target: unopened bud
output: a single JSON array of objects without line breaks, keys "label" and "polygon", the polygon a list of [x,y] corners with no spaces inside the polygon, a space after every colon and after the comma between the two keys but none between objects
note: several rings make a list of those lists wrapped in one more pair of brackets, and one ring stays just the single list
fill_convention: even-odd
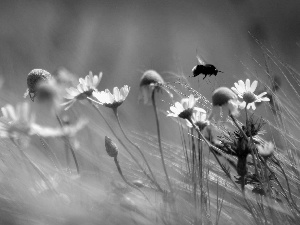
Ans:
[{"label": "unopened bud", "polygon": [[118,153],[118,148],[117,146],[109,137],[105,136],[105,147],[107,152],[109,156],[114,158],[117,157]]},{"label": "unopened bud", "polygon": [[222,106],[228,103],[230,101],[228,100],[237,99],[237,95],[232,91],[229,88],[225,87],[218,87],[212,94],[212,100],[213,106]]},{"label": "unopened bud", "polygon": [[155,71],[153,70],[149,70],[145,72],[144,73],[141,78],[140,85],[140,87],[144,86],[148,86],[152,84],[163,84],[164,82],[163,78]]}]

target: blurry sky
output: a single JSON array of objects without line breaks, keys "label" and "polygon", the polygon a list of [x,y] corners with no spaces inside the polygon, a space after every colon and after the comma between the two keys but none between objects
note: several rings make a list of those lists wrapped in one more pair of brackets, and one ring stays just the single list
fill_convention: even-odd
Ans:
[{"label": "blurry sky", "polygon": [[[8,98],[12,97],[13,101],[20,101],[26,88],[26,77],[30,70],[37,68],[42,68],[52,72],[62,66],[80,76],[86,75],[90,70],[96,73],[102,71],[104,75],[99,90],[127,84],[132,87],[128,102],[122,106],[127,113],[121,111],[121,116],[142,127],[147,124],[151,127],[147,120],[152,119],[153,115],[152,108],[137,105],[138,86],[141,73],[148,69],[155,69],[164,76],[165,80],[175,80],[168,72],[191,74],[191,70],[196,62],[196,50],[206,61],[215,65],[225,73],[208,81],[202,82],[194,86],[209,99],[214,85],[226,85],[231,86],[236,79],[247,77],[244,73],[245,69],[239,60],[245,62],[251,69],[256,70],[255,66],[250,58],[249,54],[260,59],[262,55],[260,50],[248,33],[249,31],[262,41],[275,49],[277,54],[298,69],[300,38],[300,2],[289,0],[266,0],[262,1],[246,0],[210,0],[186,1],[180,0],[158,1],[151,0],[121,1],[98,1],[76,0],[62,1],[0,0],[0,73],[6,80],[4,90]],[[190,82],[199,80],[190,78]],[[140,112],[134,113],[138,107]]]}]

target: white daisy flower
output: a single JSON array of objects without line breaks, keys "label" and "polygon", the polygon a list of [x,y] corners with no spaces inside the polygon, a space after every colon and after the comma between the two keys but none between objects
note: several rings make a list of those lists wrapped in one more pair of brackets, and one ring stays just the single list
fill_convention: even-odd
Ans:
[{"label": "white daisy flower", "polygon": [[76,88],[72,87],[66,89],[67,95],[64,97],[69,100],[61,105],[66,106],[65,110],[69,109],[77,100],[81,101],[92,96],[93,92],[97,91],[97,86],[98,86],[100,82],[102,77],[102,73],[99,74],[99,76],[95,75],[93,76],[92,72],[90,72],[89,75],[86,76],[85,79],[81,78],[79,79],[79,83]]},{"label": "white daisy flower", "polygon": [[214,118],[217,122],[221,120],[221,111],[222,109],[223,117],[223,121],[226,121],[228,115],[239,116],[239,114],[238,107],[240,103],[237,99],[237,97],[235,93],[228,88],[226,87],[218,87],[212,94],[212,102],[213,106],[212,111],[209,117],[209,121],[210,120]]},{"label": "white daisy flower", "polygon": [[14,142],[19,141],[25,146],[29,144],[30,136],[34,135],[38,135],[44,137],[56,137],[60,136],[73,135],[87,123],[85,121],[81,121],[75,126],[67,126],[62,129],[60,128],[55,128],[43,127],[35,123],[35,115],[30,112],[29,104],[25,102],[26,103],[19,103],[16,108],[9,104],[1,108],[3,116],[0,120],[0,137],[5,138],[11,138]]},{"label": "white daisy flower", "polygon": [[266,92],[264,92],[258,95],[255,95],[254,92],[256,89],[258,82],[255,80],[250,86],[250,80],[248,79],[247,78],[245,83],[241,80],[238,81],[238,83],[234,83],[235,87],[230,88],[238,95],[238,96],[244,100],[239,106],[242,110],[243,109],[247,106],[247,108],[248,110],[251,106],[254,111],[256,108],[255,103],[258,102],[266,101],[270,101],[270,99],[266,97],[262,97],[268,93]]},{"label": "white daisy flower", "polygon": [[113,89],[113,93],[112,93],[107,89],[104,91],[98,92],[94,92],[93,95],[99,102],[101,104],[102,104],[107,107],[115,109],[116,108],[120,106],[125,100],[129,93],[130,89],[131,88],[126,85],[125,85],[119,90],[118,86]]},{"label": "white daisy flower", "polygon": [[192,94],[188,97],[190,98],[185,98],[180,101],[182,102],[176,102],[173,107],[172,105],[170,108],[171,111],[167,111],[168,115],[167,116],[177,117],[185,119],[187,119],[191,118],[193,111],[193,109],[198,99],[195,99],[194,95]]},{"label": "white daisy flower", "polygon": [[0,124],[0,137],[4,138],[8,138],[17,139],[21,136],[27,136],[33,134],[32,127],[33,122],[34,124],[35,116],[29,112],[29,104],[27,103],[21,103],[17,105],[16,109],[11,105],[9,104],[1,108],[1,109],[3,116],[1,119]]},{"label": "white daisy flower", "polygon": [[[207,120],[207,114],[206,110],[203,109],[198,107],[194,107],[193,109],[193,113],[192,114],[191,119],[195,125],[199,127],[200,130],[202,130],[211,123]],[[191,128],[193,127],[191,123],[187,120],[186,119],[187,126]]]}]

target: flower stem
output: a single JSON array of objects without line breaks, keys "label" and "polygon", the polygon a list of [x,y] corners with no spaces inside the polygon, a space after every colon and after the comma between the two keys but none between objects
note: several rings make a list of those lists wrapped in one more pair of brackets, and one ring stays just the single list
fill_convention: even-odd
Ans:
[{"label": "flower stem", "polygon": [[173,189],[167,172],[164,158],[164,154],[163,154],[161,141],[160,128],[159,123],[157,110],[156,106],[155,97],[155,93],[156,89],[155,88],[152,92],[152,96],[151,97],[154,110],[156,121],[157,129],[158,139],[159,149],[161,157],[163,169],[167,180],[168,185],[170,189],[170,191],[173,195]]},{"label": "flower stem", "polygon": [[[71,152],[75,163],[76,168],[78,175],[80,172],[78,162],[76,157],[74,149],[71,144],[69,138],[67,136],[63,136],[63,139],[66,145],[67,146],[68,146]],[[61,127],[63,128],[64,125],[63,124],[59,116],[56,113],[56,117]]]},{"label": "flower stem", "polygon": [[248,137],[247,136],[240,126],[238,124],[236,120],[233,115],[230,114],[230,117],[234,123],[241,133],[245,139],[245,140],[249,141]]},{"label": "flower stem", "polygon": [[119,142],[124,148],[126,151],[131,157],[138,166],[143,172],[148,179],[156,186],[159,191],[163,193],[163,191],[161,187],[150,177],[138,161],[136,157],[131,153],[122,141],[117,135],[105,118],[102,113],[96,105],[91,101],[90,102],[94,109],[95,109],[105,122],[109,128],[112,133],[116,138]]},{"label": "flower stem", "polygon": [[158,185],[157,181],[155,177],[147,160],[145,156],[141,150],[138,145],[131,141],[126,134],[121,124],[119,117],[117,108],[114,108],[113,111],[115,115],[119,126],[121,131],[128,142],[130,143],[138,150],[146,164],[147,167],[153,179],[157,185]]},{"label": "flower stem", "polygon": [[[145,198],[149,203],[151,206],[156,212],[156,213],[160,213],[157,210],[152,204],[150,200],[143,191],[142,191],[136,186],[132,184],[127,180],[123,174],[123,172],[122,171],[118,160],[117,157],[114,157],[114,161],[118,171],[121,177],[126,184],[131,187],[139,191]],[[163,223],[166,224],[166,222],[162,217],[160,214],[158,214],[160,217]]]},{"label": "flower stem", "polygon": [[[252,201],[248,202],[248,201],[245,194],[245,191],[241,190],[233,180],[230,174],[222,164],[216,155],[217,154],[213,151],[210,152],[212,152],[218,163],[221,168],[226,175],[230,180],[237,190],[241,191],[241,192],[246,203],[248,207],[248,208],[252,215],[257,215],[257,211],[256,210],[251,202]],[[213,149],[218,152],[220,153],[226,158],[220,149],[219,149],[210,143],[203,135],[200,130],[194,123],[191,119],[191,118],[186,119],[189,121],[201,137],[206,143],[208,146],[210,150]],[[259,218],[254,216],[253,217],[257,223]]]},{"label": "flower stem", "polygon": [[[62,167],[56,155],[45,140],[39,135],[36,136],[38,136],[40,141],[43,146],[43,147],[46,151],[47,153],[48,151],[53,155],[51,156],[49,157],[54,166],[57,170],[62,169]],[[55,160],[56,162],[54,162],[54,158]],[[53,156],[53,159],[52,157]],[[57,166],[56,164],[57,163]]]}]

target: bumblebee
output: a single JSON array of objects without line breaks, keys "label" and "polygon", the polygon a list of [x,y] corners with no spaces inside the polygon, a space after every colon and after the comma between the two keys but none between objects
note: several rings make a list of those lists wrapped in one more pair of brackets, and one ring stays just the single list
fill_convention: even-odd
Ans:
[{"label": "bumblebee", "polygon": [[223,72],[218,70],[214,65],[205,63],[204,60],[203,60],[197,55],[198,64],[192,69],[193,77],[195,77],[201,74],[205,75],[203,79],[205,79],[207,75],[211,76],[213,75],[217,76],[218,72],[223,73]]}]

